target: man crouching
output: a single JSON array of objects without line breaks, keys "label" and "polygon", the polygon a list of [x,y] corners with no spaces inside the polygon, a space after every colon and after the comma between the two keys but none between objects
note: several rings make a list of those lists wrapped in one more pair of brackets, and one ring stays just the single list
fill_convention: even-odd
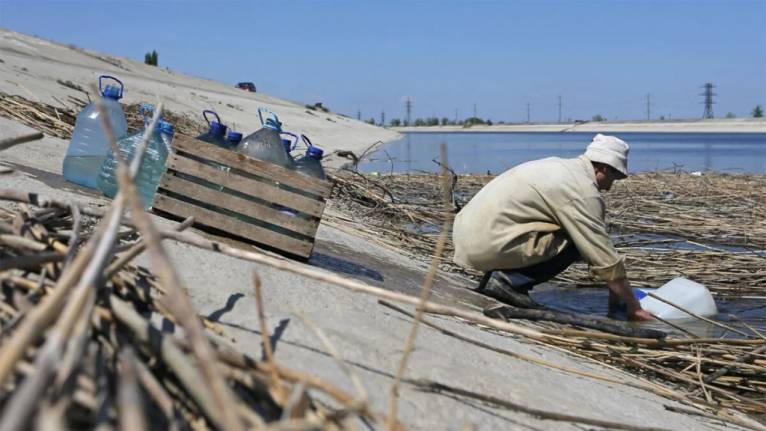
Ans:
[{"label": "man crouching", "polygon": [[609,309],[614,311],[622,300],[626,304],[628,317],[632,320],[651,320],[651,315],[641,308],[631,289],[626,273],[624,258],[617,253],[606,230],[604,201],[599,190],[609,191],[613,182],[627,177],[627,158],[629,150],[627,143],[615,137],[598,134],[588,146],[584,154],[574,159],[565,159],[554,157],[523,163],[503,173],[484,186],[457,215],[453,227],[454,261],[464,267],[486,272],[477,291],[511,305],[528,308],[534,304],[527,294],[535,285],[550,280],[580,258],[588,263],[591,271],[596,277],[606,282],[610,290]]}]

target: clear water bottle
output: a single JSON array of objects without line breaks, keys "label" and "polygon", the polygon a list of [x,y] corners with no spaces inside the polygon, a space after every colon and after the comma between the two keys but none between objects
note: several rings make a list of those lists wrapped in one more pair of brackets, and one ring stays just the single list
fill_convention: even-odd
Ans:
[{"label": "clear water bottle", "polygon": [[[197,137],[197,139],[206,142],[216,145],[223,148],[230,149],[226,140],[226,136],[227,126],[223,125],[218,114],[210,110],[204,110],[203,115],[209,126],[209,128],[207,132]],[[216,121],[212,121],[207,117],[210,115],[215,116]]]},{"label": "clear water bottle", "polygon": [[[321,148],[313,145],[305,135],[301,135],[301,137],[307,145],[306,153],[295,161],[294,169],[301,174],[311,177],[323,180],[326,180],[326,175],[321,163],[323,152]],[[311,219],[312,215],[302,214],[296,214],[303,219]],[[306,196],[312,196],[309,192],[297,191],[297,193]]]},{"label": "clear water bottle", "polygon": [[[259,107],[258,112],[262,127],[258,130],[244,138],[237,146],[237,151],[253,158],[268,162],[287,168],[292,168],[292,163],[285,149],[280,136],[281,130],[281,124],[275,114],[267,109]],[[263,113],[271,114],[271,118],[268,118],[264,121]]]},{"label": "clear water bottle", "polygon": [[[289,167],[293,169],[295,168],[294,159],[291,154],[291,152],[297,145],[299,137],[293,133],[282,131],[280,134],[281,141],[285,151],[289,160]],[[295,217],[297,214],[296,210],[274,203],[272,207],[291,217]],[[282,189],[289,189],[289,188],[277,182],[275,184]]]},{"label": "clear water bottle", "polygon": [[[95,102],[91,102],[77,115],[75,127],[65,157],[63,167],[63,175],[66,180],[91,188],[96,188],[100,169],[110,149],[110,144],[101,125],[101,121]],[[118,101],[123,95],[124,85],[116,78],[104,75],[99,77],[99,91],[102,95],[107,117],[116,139],[124,137],[127,132],[127,124],[123,108]],[[102,89],[104,79],[111,79],[120,85],[107,85]]]},{"label": "clear water bottle", "polygon": [[[149,139],[145,153],[135,179],[139,194],[145,209],[150,209],[161,178],[166,169],[165,163],[171,149],[171,143],[174,131],[172,125],[164,121],[158,121]],[[114,198],[118,191],[118,184],[116,178],[117,162],[111,150],[102,164],[98,178],[98,187],[106,196]],[[124,160],[129,164],[132,160],[138,145],[142,140],[144,131],[140,131],[126,136],[118,141],[118,148]]]},{"label": "clear water bottle", "polygon": [[291,153],[295,148],[299,140],[298,136],[292,133],[283,131],[281,134],[282,143],[293,168],[294,168],[294,159]]},{"label": "clear water bottle", "polygon": [[326,180],[326,174],[322,166],[321,161],[323,154],[323,150],[320,148],[309,144],[305,155],[295,161],[295,169],[296,171],[309,176],[323,180]]}]

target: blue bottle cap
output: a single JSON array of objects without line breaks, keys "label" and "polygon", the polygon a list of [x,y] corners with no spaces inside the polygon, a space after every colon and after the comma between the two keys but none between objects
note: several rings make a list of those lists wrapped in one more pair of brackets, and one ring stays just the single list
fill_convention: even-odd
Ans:
[{"label": "blue bottle cap", "polygon": [[289,139],[282,139],[282,143],[287,153],[288,151],[288,154],[291,150],[292,145],[292,141]]},{"label": "blue bottle cap", "polygon": [[323,150],[320,148],[316,146],[310,145],[306,151],[306,155],[310,157],[314,158],[318,160],[321,160],[323,155]]},{"label": "blue bottle cap", "polygon": [[157,129],[162,133],[168,134],[169,135],[173,135],[174,133],[174,129],[173,125],[165,121],[161,120],[157,122]]},{"label": "blue bottle cap", "polygon": [[226,134],[227,126],[224,125],[218,122],[212,121],[209,126],[209,134],[213,136],[219,137],[223,137]]},{"label": "blue bottle cap", "polygon": [[139,106],[139,114],[146,117],[147,116],[151,117],[153,115],[154,109],[155,109],[153,104],[148,103],[141,103]]},{"label": "blue bottle cap", "polygon": [[234,143],[238,143],[242,140],[243,136],[243,134],[238,132],[232,131],[230,131],[227,136],[227,140]]},{"label": "blue bottle cap", "polygon": [[118,100],[122,97],[121,90],[119,87],[112,85],[107,85],[103,91],[102,94],[103,97],[108,98],[115,100]]}]

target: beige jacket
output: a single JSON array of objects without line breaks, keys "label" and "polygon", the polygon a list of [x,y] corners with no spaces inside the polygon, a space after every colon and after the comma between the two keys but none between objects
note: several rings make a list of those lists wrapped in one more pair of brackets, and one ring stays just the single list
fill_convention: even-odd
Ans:
[{"label": "beige jacket", "polygon": [[453,239],[455,247],[454,261],[461,266],[482,271],[523,268],[552,258],[571,243],[575,245],[581,256],[590,266],[591,272],[601,280],[610,281],[626,277],[623,259],[616,251],[605,228],[605,204],[597,186],[593,166],[587,158],[581,156],[574,159],[549,158],[525,163],[509,170],[494,179],[478,192],[456,217],[453,228]]}]

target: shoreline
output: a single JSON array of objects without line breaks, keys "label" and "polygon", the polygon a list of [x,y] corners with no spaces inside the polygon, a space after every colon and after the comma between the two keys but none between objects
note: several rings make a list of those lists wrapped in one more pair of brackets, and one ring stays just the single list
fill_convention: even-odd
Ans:
[{"label": "shoreline", "polygon": [[390,127],[389,130],[401,133],[542,133],[596,133],[603,132],[612,133],[616,132],[631,133],[766,133],[766,118],[742,118],[740,119],[680,120],[670,121],[644,121],[561,123],[500,124],[490,125],[476,125],[469,127],[457,126]]}]

